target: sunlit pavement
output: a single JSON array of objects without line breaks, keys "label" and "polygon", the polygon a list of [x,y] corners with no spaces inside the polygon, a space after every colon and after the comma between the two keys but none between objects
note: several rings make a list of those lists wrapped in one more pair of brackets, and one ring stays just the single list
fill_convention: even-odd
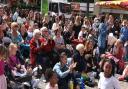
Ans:
[{"label": "sunlit pavement", "polygon": [[[128,82],[124,81],[119,81],[121,88],[122,89],[128,89]],[[97,86],[93,88],[86,86],[86,89],[98,89],[98,86]],[[120,76],[116,74],[115,76],[117,77]],[[98,80],[97,81],[98,83]]]}]

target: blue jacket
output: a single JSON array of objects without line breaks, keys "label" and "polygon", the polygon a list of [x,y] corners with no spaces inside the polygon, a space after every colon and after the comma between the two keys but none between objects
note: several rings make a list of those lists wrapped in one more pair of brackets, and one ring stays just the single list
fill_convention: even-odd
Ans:
[{"label": "blue jacket", "polygon": [[106,39],[108,31],[107,26],[107,24],[105,23],[100,23],[99,28],[98,41],[98,47],[105,48],[106,46]]},{"label": "blue jacket", "polygon": [[128,27],[122,27],[121,30],[120,34],[121,33],[120,37],[121,41],[126,42],[124,41],[128,41]]}]

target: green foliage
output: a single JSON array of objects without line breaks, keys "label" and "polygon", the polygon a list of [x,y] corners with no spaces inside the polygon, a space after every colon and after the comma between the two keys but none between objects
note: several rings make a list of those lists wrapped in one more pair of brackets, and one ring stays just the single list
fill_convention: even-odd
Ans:
[{"label": "green foliage", "polygon": [[40,6],[38,5],[29,5],[31,4],[26,5],[25,3],[18,3],[20,4],[16,4],[15,7],[14,5],[12,9],[16,10],[14,9],[17,7],[24,9],[31,9],[36,10],[40,10]]},{"label": "green foliage", "polygon": [[48,0],[43,0],[41,8],[41,12],[44,13],[48,13]]}]

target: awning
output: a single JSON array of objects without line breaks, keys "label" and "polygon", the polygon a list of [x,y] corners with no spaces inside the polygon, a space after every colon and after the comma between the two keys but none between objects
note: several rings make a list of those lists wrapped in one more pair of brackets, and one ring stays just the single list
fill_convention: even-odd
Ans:
[{"label": "awning", "polygon": [[124,10],[128,10],[128,0],[121,0],[117,1],[100,1],[95,3],[95,5],[96,5],[106,8],[119,9]]}]

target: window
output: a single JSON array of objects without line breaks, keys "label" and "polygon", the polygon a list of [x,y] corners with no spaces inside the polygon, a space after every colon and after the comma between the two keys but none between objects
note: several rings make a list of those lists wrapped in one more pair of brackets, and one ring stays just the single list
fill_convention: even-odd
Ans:
[{"label": "window", "polygon": [[69,13],[70,15],[71,11],[71,4],[61,3],[59,3],[60,8],[60,12],[65,13]]},{"label": "window", "polygon": [[49,11],[51,11],[56,13],[60,12],[58,10],[58,3],[49,3]]}]

